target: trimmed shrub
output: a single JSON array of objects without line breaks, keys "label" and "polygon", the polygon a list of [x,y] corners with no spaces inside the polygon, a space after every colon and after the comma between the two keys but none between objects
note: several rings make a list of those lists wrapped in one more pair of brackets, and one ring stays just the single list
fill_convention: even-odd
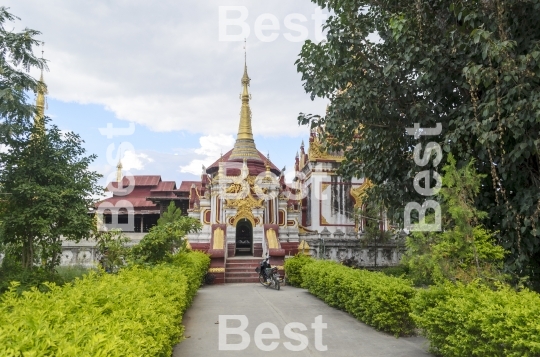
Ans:
[{"label": "trimmed shrub", "polygon": [[379,272],[374,272],[349,268],[331,261],[314,261],[313,263],[305,265],[301,272],[303,282],[302,286],[331,306],[347,311],[359,320],[377,329],[391,333],[397,336],[413,333],[414,324],[409,315],[411,310],[410,301],[415,296],[415,290],[411,285],[410,281],[385,275]]},{"label": "trimmed shrub", "polygon": [[174,345],[180,341],[184,328],[181,324],[182,316],[192,299],[209,264],[209,257],[201,253],[187,253],[172,264],[160,265],[152,268],[132,267],[124,269],[117,274],[99,274],[92,272],[71,284],[60,287],[48,283],[49,292],[41,293],[35,289],[18,296],[15,291],[16,284],[2,296],[0,304],[0,356],[170,356]]},{"label": "trimmed shrub", "polygon": [[467,285],[459,284],[455,285],[448,283],[420,291],[412,302],[413,310],[412,316],[414,320],[429,340],[433,353],[447,357],[456,356],[507,356],[511,357],[534,356],[540,356],[540,296],[534,292],[526,291],[517,292],[505,286],[496,291],[477,283]]},{"label": "trimmed shrub", "polygon": [[314,261],[311,257],[298,253],[294,257],[286,259],[284,265],[285,272],[287,277],[287,283],[293,286],[300,287],[302,286],[302,278],[301,271],[304,266],[313,262]]},{"label": "trimmed shrub", "polygon": [[87,274],[91,271],[97,269],[93,268],[89,268],[84,266],[76,265],[78,266],[59,266],[55,268],[57,273],[62,279],[64,283],[74,282],[73,281],[78,278],[83,278],[83,276]]},{"label": "trimmed shrub", "polygon": [[408,266],[402,265],[397,265],[399,266],[386,267],[381,269],[380,272],[386,275],[391,276],[397,277],[408,278],[409,270]]},{"label": "trimmed shrub", "polygon": [[206,253],[199,251],[193,251],[187,252],[187,251],[175,255],[172,260],[173,265],[180,267],[184,275],[186,276],[189,283],[187,294],[188,306],[191,305],[192,300],[196,294],[197,291],[203,283],[210,264],[210,258]]}]

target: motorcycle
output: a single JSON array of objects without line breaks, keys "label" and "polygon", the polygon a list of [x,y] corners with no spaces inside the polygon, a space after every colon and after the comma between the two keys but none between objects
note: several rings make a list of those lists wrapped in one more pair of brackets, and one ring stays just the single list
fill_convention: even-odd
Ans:
[{"label": "motorcycle", "polygon": [[271,267],[268,261],[269,257],[268,256],[262,261],[261,261],[259,266],[255,270],[259,275],[259,280],[261,284],[267,288],[271,286],[280,291],[280,278],[278,272],[278,267]]}]

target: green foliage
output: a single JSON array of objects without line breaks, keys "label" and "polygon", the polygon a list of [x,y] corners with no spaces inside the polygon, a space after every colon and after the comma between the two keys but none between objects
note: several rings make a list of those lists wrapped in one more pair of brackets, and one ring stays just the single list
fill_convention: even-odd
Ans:
[{"label": "green foliage", "polygon": [[6,144],[6,137],[20,134],[28,125],[36,110],[35,106],[28,103],[28,92],[35,92],[39,85],[37,80],[30,76],[28,72],[33,68],[46,68],[46,61],[34,55],[33,48],[41,43],[36,38],[41,32],[26,28],[19,32],[6,29],[15,27],[9,23],[18,20],[16,16],[8,12],[8,8],[1,6],[0,11],[0,144]]},{"label": "green foliage", "polygon": [[417,285],[429,284],[446,280],[469,282],[479,278],[489,281],[504,279],[500,272],[505,252],[501,246],[495,244],[494,234],[479,224],[480,219],[486,217],[486,213],[475,208],[474,202],[479,190],[482,175],[476,174],[473,161],[460,169],[456,169],[456,162],[450,153],[447,163],[443,169],[445,173],[442,179],[443,186],[440,192],[440,196],[444,202],[443,210],[445,214],[442,232],[413,232],[407,239],[407,251],[403,258],[403,264],[408,265],[413,279]]},{"label": "green foliage", "polygon": [[0,185],[10,194],[5,196],[0,214],[1,230],[0,238],[4,243],[19,247],[23,268],[30,269],[36,264],[42,265],[51,270],[58,264],[61,256],[61,237],[76,241],[87,237],[93,226],[92,217],[87,213],[94,201],[91,196],[101,191],[96,182],[100,175],[87,169],[94,159],[94,155],[85,157],[81,138],[73,133],[63,133],[54,125],[43,131],[37,127],[33,127],[24,138],[8,140],[8,151],[0,153]]},{"label": "green foliage", "polygon": [[149,264],[156,264],[164,261],[170,259],[172,254],[178,251],[184,251],[186,248],[186,242],[184,238],[187,234],[199,231],[202,227],[199,220],[183,216],[177,220],[163,225],[157,225],[151,228],[150,230],[139,243],[132,248],[131,253],[133,259],[136,263]]},{"label": "green foliage", "polygon": [[112,231],[97,232],[95,236],[97,250],[101,257],[100,260],[100,266],[108,272],[116,273],[120,267],[125,265],[130,252],[130,249],[125,245],[131,240],[120,230],[110,230]]},{"label": "green foliage", "polygon": [[446,357],[477,356],[494,356],[509,357],[536,356],[540,355],[540,323],[537,318],[540,314],[540,295],[527,290],[517,292],[506,286],[502,286],[496,291],[477,283],[467,285],[447,283],[420,291],[412,302],[413,310],[412,317],[430,341],[431,349],[438,355]]},{"label": "green foliage", "polygon": [[[505,268],[514,274],[529,276],[540,285],[540,137],[540,28],[537,22],[540,17],[540,0],[478,1],[428,0],[378,1],[346,0],[341,1],[313,0],[316,4],[329,9],[332,14],[326,22],[327,40],[317,43],[306,41],[296,63],[304,82],[304,89],[313,97],[322,97],[331,101],[325,116],[306,114],[299,115],[299,122],[323,128],[322,137],[330,151],[344,150],[346,159],[341,165],[340,174],[347,176],[369,177],[376,186],[368,192],[369,199],[379,202],[398,213],[409,202],[423,202],[426,198],[417,194],[413,186],[413,178],[422,170],[429,170],[431,178],[438,168],[431,159],[426,166],[418,166],[413,159],[414,145],[421,144],[423,157],[428,142],[438,143],[444,152],[441,165],[452,152],[459,168],[474,159],[474,168],[484,175],[475,206],[488,214],[483,223],[488,231],[495,232],[498,243],[508,251]],[[437,122],[442,124],[441,135],[415,137],[406,134],[406,128],[413,128],[416,123],[422,128],[434,128]]]},{"label": "green foliage", "polygon": [[84,266],[78,265],[73,266],[59,266],[55,269],[59,277],[60,276],[64,283],[69,283],[81,278],[85,275],[90,273],[90,272],[95,270],[95,268],[89,268]]},{"label": "green foliage", "polygon": [[175,201],[171,201],[167,209],[157,221],[158,225],[164,225],[168,223],[172,223],[176,221],[179,221],[182,217],[182,213],[181,209],[177,208],[174,202]]},{"label": "green foliage", "polygon": [[[0,209],[0,246],[16,247],[19,251],[9,253],[19,258],[24,269],[31,269],[37,264],[51,271],[59,262],[61,251],[60,236],[77,241],[88,235],[92,224],[87,210],[92,204],[91,196],[101,192],[97,185],[98,174],[87,169],[96,156],[85,157],[80,137],[72,133],[63,134],[54,124],[44,131],[41,125],[33,126],[32,119],[37,113],[37,107],[29,103],[28,92],[46,89],[41,81],[37,81],[27,73],[33,68],[46,69],[45,60],[35,57],[32,51],[40,42],[35,39],[40,32],[28,29],[18,32],[6,29],[8,23],[17,19],[4,7],[0,7],[0,143],[5,149],[0,154],[0,198],[2,202]],[[43,126],[50,122],[43,117]]]},{"label": "green foliage", "polygon": [[40,291],[49,291],[45,283],[53,282],[61,286],[65,282],[64,278],[54,271],[47,270],[42,267],[37,267],[31,270],[23,268],[19,261],[10,261],[5,259],[0,268],[0,294],[4,293],[9,290],[12,281],[17,281],[18,283],[15,293],[20,294],[24,291],[34,288]]},{"label": "green foliage", "polygon": [[182,316],[192,299],[209,264],[209,257],[201,253],[186,253],[183,257],[179,257],[176,265],[161,265],[149,268],[133,267],[124,269],[117,274],[98,274],[93,272],[61,288],[50,283],[47,294],[36,291],[25,292],[21,298],[13,290],[3,295],[0,304],[0,355],[5,356],[102,356],[170,356],[174,345],[180,341],[184,328],[181,324]]},{"label": "green foliage", "polygon": [[415,296],[415,290],[407,280],[388,276],[381,273],[349,268],[331,261],[316,261],[303,267],[301,271],[303,287],[308,289],[311,293],[320,298],[330,305],[348,312],[361,321],[378,329],[397,335],[406,335],[413,332],[414,325],[409,315],[411,310],[410,301]]},{"label": "green foliage", "polygon": [[44,292],[50,289],[45,285],[52,282],[58,285],[62,285],[81,277],[86,274],[89,273],[90,269],[82,266],[60,266],[51,271],[42,267],[36,267],[33,269],[24,269],[21,264],[20,260],[9,253],[0,265],[0,294],[6,292],[11,285],[11,282],[16,281],[19,283],[16,290],[18,294],[36,288],[40,291]]},{"label": "green foliage", "polygon": [[405,265],[399,265],[397,266],[381,268],[380,272],[386,275],[395,277],[408,278],[409,276],[409,267]]},{"label": "green foliage", "polygon": [[287,277],[287,283],[293,286],[300,287],[302,286],[302,276],[301,272],[304,266],[305,266],[315,261],[312,258],[304,254],[298,253],[294,257],[286,259],[284,265],[285,273]]},{"label": "green foliage", "polygon": [[371,243],[382,243],[388,241],[392,236],[392,232],[386,231],[381,230],[380,225],[380,220],[382,220],[382,212],[384,211],[383,206],[372,201],[371,201],[363,205],[361,212],[361,217],[365,219],[365,225],[364,229],[365,233],[365,238],[363,241],[364,244]]},{"label": "green foliage", "polygon": [[187,291],[187,299],[188,305],[190,305],[199,287],[203,284],[205,276],[210,266],[210,258],[208,254],[200,251],[185,251],[174,255],[172,258],[171,263],[175,266],[181,267],[183,274],[187,277],[189,284]]}]

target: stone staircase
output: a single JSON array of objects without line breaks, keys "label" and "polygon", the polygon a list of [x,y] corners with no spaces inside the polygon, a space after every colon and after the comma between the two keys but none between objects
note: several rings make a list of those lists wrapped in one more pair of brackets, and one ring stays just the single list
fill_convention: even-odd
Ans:
[{"label": "stone staircase", "polygon": [[259,282],[258,274],[255,270],[263,258],[250,256],[248,257],[235,257],[227,258],[226,262],[225,273],[225,283],[255,283]]}]

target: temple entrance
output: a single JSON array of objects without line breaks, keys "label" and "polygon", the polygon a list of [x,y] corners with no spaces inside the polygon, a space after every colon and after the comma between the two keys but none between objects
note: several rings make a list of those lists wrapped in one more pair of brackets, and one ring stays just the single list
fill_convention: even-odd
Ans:
[{"label": "temple entrance", "polygon": [[236,256],[243,255],[253,255],[253,229],[252,225],[250,221],[246,219],[242,219],[241,221],[237,223],[236,228],[236,247],[235,254]]}]

